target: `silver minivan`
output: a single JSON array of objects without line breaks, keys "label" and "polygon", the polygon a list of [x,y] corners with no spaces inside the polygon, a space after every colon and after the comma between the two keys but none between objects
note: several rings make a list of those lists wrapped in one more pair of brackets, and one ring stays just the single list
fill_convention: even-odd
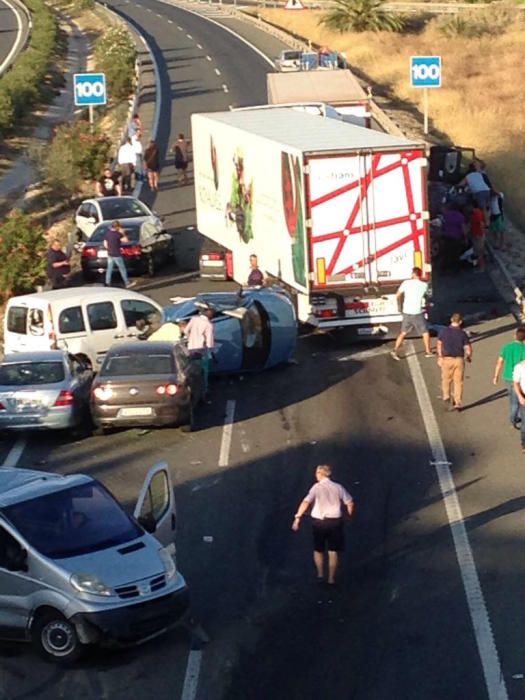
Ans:
[{"label": "silver minivan", "polygon": [[174,541],[176,520],[173,490],[167,464],[161,462],[149,471],[138,499],[133,517],[129,516],[106,488],[91,476],[78,474],[66,476],[18,468],[0,468],[0,637],[11,640],[31,641],[44,657],[60,662],[70,662],[79,657],[86,645],[105,642],[131,643],[154,636],[184,619],[189,609],[189,596],[185,580],[176,567]]},{"label": "silver minivan", "polygon": [[135,325],[140,318],[146,320],[151,314],[162,315],[162,307],[145,295],[125,289],[99,286],[84,286],[28,294],[10,298],[7,304],[4,322],[4,353],[43,351],[58,348],[64,349],[95,371],[99,369],[107,350],[114,344],[136,339],[139,332]]}]

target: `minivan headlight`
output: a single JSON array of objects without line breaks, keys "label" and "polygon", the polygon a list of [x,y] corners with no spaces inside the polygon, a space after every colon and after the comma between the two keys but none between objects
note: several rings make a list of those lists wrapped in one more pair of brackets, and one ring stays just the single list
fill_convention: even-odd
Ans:
[{"label": "minivan headlight", "polygon": [[113,593],[112,589],[105,584],[103,582],[98,576],[89,574],[79,573],[72,575],[70,579],[71,584],[80,592],[104,596],[111,596]]},{"label": "minivan headlight", "polygon": [[172,549],[171,547],[167,547],[159,549],[159,555],[165,569],[166,579],[170,580],[175,577],[176,573],[176,566],[173,557],[171,553]]}]

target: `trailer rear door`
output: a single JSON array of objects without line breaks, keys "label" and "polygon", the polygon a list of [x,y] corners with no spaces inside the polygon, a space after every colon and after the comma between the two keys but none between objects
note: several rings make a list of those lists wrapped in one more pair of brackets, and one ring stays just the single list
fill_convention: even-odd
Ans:
[{"label": "trailer rear door", "polygon": [[364,152],[326,157],[308,157],[307,180],[307,219],[309,227],[309,250],[314,289],[322,290],[350,287],[374,287],[388,292],[402,280],[410,277],[412,267],[420,266],[426,274],[430,271],[426,195],[426,161],[422,150]]}]

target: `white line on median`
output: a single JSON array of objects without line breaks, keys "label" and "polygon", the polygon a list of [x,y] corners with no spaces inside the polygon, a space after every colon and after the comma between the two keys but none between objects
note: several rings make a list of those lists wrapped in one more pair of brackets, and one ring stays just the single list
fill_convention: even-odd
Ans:
[{"label": "white line on median", "polygon": [[468,605],[479,654],[482,664],[489,700],[508,700],[508,695],[492,630],[488,612],[484,598],[461,508],[444,446],[430,398],[412,342],[409,342],[407,361],[422,415],[451,532]]},{"label": "white line on median", "polygon": [[27,444],[27,440],[23,437],[19,437],[9,452],[5,460],[1,466],[4,467],[16,467],[17,464]]},{"label": "white line on median", "polygon": [[228,400],[226,403],[226,410],[221,442],[218,467],[227,467],[229,463],[230,450],[231,444],[233,424],[235,412],[235,406],[236,404],[235,400]]},{"label": "white line on median", "polygon": [[181,698],[181,700],[195,700],[197,691],[200,672],[200,668],[202,659],[202,650],[190,650],[188,657],[188,659]]}]

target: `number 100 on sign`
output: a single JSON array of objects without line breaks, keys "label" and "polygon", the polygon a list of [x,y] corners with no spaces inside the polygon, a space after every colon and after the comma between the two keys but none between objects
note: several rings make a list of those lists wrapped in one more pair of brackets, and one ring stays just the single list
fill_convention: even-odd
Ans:
[{"label": "number 100 on sign", "polygon": [[411,57],[411,86],[428,88],[437,87],[441,87],[441,56],[418,56],[416,57]]},{"label": "number 100 on sign", "polygon": [[105,75],[102,73],[87,73],[83,74],[74,74],[74,97],[75,105],[79,106],[100,105],[106,104],[107,100]]}]

